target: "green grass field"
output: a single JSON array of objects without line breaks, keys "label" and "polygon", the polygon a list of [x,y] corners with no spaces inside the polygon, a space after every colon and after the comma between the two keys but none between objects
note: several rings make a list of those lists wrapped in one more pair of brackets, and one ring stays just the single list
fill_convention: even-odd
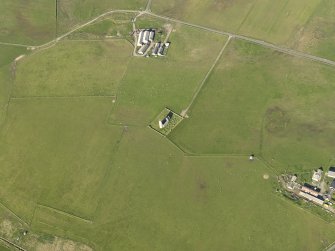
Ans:
[{"label": "green grass field", "polygon": [[[193,28],[178,26],[174,26],[170,38],[172,42],[166,58],[142,58],[134,57],[130,60],[127,71],[122,81],[118,94],[119,100],[111,117],[111,123],[118,123],[140,125],[148,125],[160,111],[167,107],[178,113],[182,111],[186,107],[197,87],[214,61],[216,56],[226,41],[226,37],[208,33],[204,37],[199,37],[199,31]],[[160,22],[141,21],[137,28],[144,27],[143,24],[148,25],[154,28],[159,28]]]},{"label": "green grass field", "polygon": [[10,90],[10,71],[9,67],[1,67],[0,70],[0,127],[6,116],[6,111],[9,98]]},{"label": "green grass field", "polygon": [[18,65],[18,70],[13,91],[13,96],[17,97],[28,96],[56,96],[115,95],[118,86],[127,68],[128,61],[130,61],[132,50],[131,46],[127,41],[121,40],[114,40],[103,42],[92,42],[88,41],[79,42],[65,41],[50,49],[38,53],[32,57],[23,59]]},{"label": "green grass field", "polygon": [[0,19],[0,41],[2,42],[19,43],[31,45],[40,44],[49,41],[55,37],[56,27],[56,6],[54,0],[29,0],[25,1],[17,0],[3,0],[1,3],[1,7],[2,11]]},{"label": "green grass field", "polygon": [[69,30],[73,26],[84,21],[86,21],[105,12],[112,10],[143,10],[146,5],[147,0],[133,0],[129,1],[119,0],[102,0],[98,1],[92,0],[83,1],[79,0],[59,0],[58,3],[57,28],[58,33],[62,33]]},{"label": "green grass field", "polygon": [[302,168],[311,169],[323,165],[327,165],[334,155],[333,138],[335,128],[330,121],[335,119],[331,108],[334,104],[331,97],[335,87],[334,83],[335,71],[330,67],[280,54],[274,51],[240,41],[233,41],[229,46],[191,109],[190,118],[186,120],[173,131],[169,137],[176,142],[192,152],[199,153],[248,154],[252,153],[261,154],[279,170],[298,170]]},{"label": "green grass field", "polygon": [[[171,44],[166,57],[134,57],[131,36],[127,35],[130,28],[129,15],[112,16],[76,32],[68,39],[46,49],[30,53],[23,47],[0,46],[0,130],[0,236],[7,239],[28,250],[99,250],[103,251],[154,250],[219,250],[321,251],[335,241],[335,221],[327,222],[311,211],[303,209],[277,192],[277,174],[285,171],[308,172],[317,167],[333,163],[335,133],[332,95],[335,90],[335,71],[332,67],[286,55],[252,44],[232,39],[183,120],[166,137],[148,127],[167,107],[179,114],[187,107],[227,40],[226,36],[143,16],[137,18],[136,27],[161,29],[163,39],[171,28],[170,40]],[[299,1],[279,1],[275,3],[265,0],[249,2],[243,1],[186,1],[175,0],[168,2],[153,0],[152,10],[210,26],[268,38],[277,43],[286,43],[299,26],[314,24],[311,15],[322,15],[321,0],[314,0],[303,4]],[[58,32],[62,32],[109,9],[143,9],[147,1],[60,1]],[[26,38],[19,32],[15,38],[30,42],[33,37],[28,29]],[[13,60],[21,54],[27,55],[14,66]],[[258,157],[253,162],[248,160],[250,152]],[[26,15],[37,16],[31,10]],[[306,51],[318,47],[303,47]],[[106,38],[107,34],[119,38]]]},{"label": "green grass field", "polygon": [[0,251],[10,251],[10,249],[8,249],[8,248],[4,246],[0,246]]},{"label": "green grass field", "polygon": [[21,55],[24,55],[29,54],[25,47],[10,46],[4,45],[0,45],[0,56],[1,54],[0,62],[0,66],[1,68],[8,65],[12,63],[15,58]]},{"label": "green grass field", "polygon": [[15,0],[5,0],[1,2],[2,8],[2,14],[0,18],[0,42],[20,43],[30,45],[38,45],[52,40],[56,35],[60,35],[79,23],[81,23],[110,10],[116,10],[120,9],[131,10],[144,10],[147,0],[138,0],[126,1],[120,0],[104,1],[95,1],[91,0],[87,1],[75,0],[77,1],[61,0],[56,1],[52,0],[25,1]]},{"label": "green grass field", "polygon": [[135,17],[134,13],[126,13],[128,14],[120,13],[115,13],[111,15],[100,21],[83,28],[78,31],[71,34],[69,38],[74,40],[77,39],[88,39],[94,40],[98,39],[102,40],[112,38],[110,37],[117,38],[124,38],[130,41],[132,40],[132,24],[131,20]]},{"label": "green grass field", "polygon": [[333,27],[335,23],[335,2],[330,0],[323,0],[314,13],[313,16],[309,19],[304,28],[299,34],[292,42],[292,46],[297,49],[307,51],[313,54],[319,55],[323,57],[328,58],[335,60],[335,45],[334,47],[335,33]]},{"label": "green grass field", "polygon": [[0,61],[0,128],[5,118],[6,112],[8,105],[9,98],[11,94],[13,74],[13,69],[14,67],[13,60],[19,56],[27,53],[25,48],[23,47],[10,46],[4,45],[0,45],[0,56],[1,54]]},{"label": "green grass field", "polygon": [[[258,250],[262,249],[273,250],[299,250],[304,249],[317,250],[329,244],[335,232],[335,228],[327,223],[307,212],[301,211],[298,207],[274,194],[274,177],[269,169],[259,162],[250,162],[244,157],[183,157],[181,153],[159,135],[152,134],[149,129],[138,129],[131,127],[124,135],[115,154],[108,173],[105,177],[98,197],[101,201],[96,210],[93,224],[57,212],[43,207],[38,207],[35,211],[31,229],[70,238],[90,244],[97,250],[147,250],[153,248],[157,250],[171,249],[176,250],[209,250],[219,250],[223,247],[233,250]],[[263,174],[270,174],[270,180],[263,179]],[[48,187],[47,182],[40,185]],[[232,187],[237,190],[232,192]],[[131,160],[126,156],[132,156]]]},{"label": "green grass field", "polygon": [[157,12],[183,19],[191,22],[229,31],[260,38],[276,43],[285,44],[305,24],[318,6],[323,0],[300,1],[302,0],[291,0],[287,1],[281,0],[274,2],[270,0],[250,1],[244,0],[232,1],[222,0],[216,1],[204,0],[188,1],[176,0],[170,1],[158,0],[153,2],[152,10]]},{"label": "green grass field", "polygon": [[161,14],[218,29],[236,33],[283,45],[331,59],[335,60],[334,47],[334,39],[335,37],[333,28],[335,21],[335,2],[330,0],[312,0],[308,1],[296,0],[281,0],[277,1],[265,0],[238,0],[236,1],[224,0],[213,1],[209,0],[187,0],[189,1],[177,0],[167,1],[161,0],[157,0],[153,2],[152,10]]},{"label": "green grass field", "polygon": [[6,122],[2,131],[0,145],[2,173],[1,180],[2,185],[1,196],[8,198],[6,204],[13,207],[25,198],[35,198],[35,201],[28,202],[16,207],[16,212],[26,219],[32,218],[35,203],[61,208],[65,211],[74,213],[85,218],[92,218],[95,207],[96,191],[99,187],[100,181],[106,172],[113,147],[120,136],[121,128],[110,127],[106,124],[108,113],[112,105],[111,98],[98,98],[78,98],[66,99],[61,98],[23,99],[12,99],[10,105]]}]

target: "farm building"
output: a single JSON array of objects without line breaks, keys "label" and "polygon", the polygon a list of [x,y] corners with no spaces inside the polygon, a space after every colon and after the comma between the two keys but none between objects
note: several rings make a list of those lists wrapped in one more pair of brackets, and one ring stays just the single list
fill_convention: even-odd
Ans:
[{"label": "farm building", "polygon": [[165,46],[164,44],[160,44],[158,51],[157,55],[158,54],[160,56],[164,56],[164,52]]},{"label": "farm building", "polygon": [[292,189],[294,188],[296,184],[297,176],[296,175],[292,175],[291,179],[288,183],[287,185],[288,189],[294,190]]},{"label": "farm building", "polygon": [[155,56],[157,55],[159,48],[161,43],[159,42],[157,43],[156,43],[152,50],[152,55]]},{"label": "farm building", "polygon": [[335,178],[335,167],[330,167],[328,172],[327,175],[328,177]]},{"label": "farm building", "polygon": [[150,31],[149,36],[149,40],[151,43],[154,39],[155,35],[155,31],[151,30]]},{"label": "farm building", "polygon": [[307,184],[303,184],[305,185],[301,187],[301,191],[312,195],[314,196],[318,196],[320,191],[318,188],[311,186]]},{"label": "farm building", "polygon": [[137,52],[138,54],[143,56],[147,54],[146,53],[154,39],[155,35],[155,30],[153,29],[142,29],[138,34],[137,43],[137,47],[140,47]]},{"label": "farm building", "polygon": [[150,47],[151,43],[154,43],[152,47],[151,54],[153,56],[165,56],[167,48],[169,48],[170,44],[170,42],[160,42],[162,41],[155,43],[154,41],[156,33],[155,29],[141,29],[138,34],[136,46],[140,47],[137,52],[137,54],[143,56],[147,55],[147,51]]},{"label": "farm building", "polygon": [[323,173],[322,169],[318,169],[317,171],[314,171],[312,178],[312,180],[316,182],[320,182],[322,177],[322,173]]},{"label": "farm building", "polygon": [[138,46],[142,46],[143,42],[143,35],[144,31],[142,30],[141,30],[138,36],[137,45]]},{"label": "farm building", "polygon": [[142,45],[140,49],[138,50],[138,54],[143,55],[145,54],[148,49],[150,45],[151,44],[145,43],[147,44]]},{"label": "farm building", "polygon": [[137,54],[143,56],[147,55],[147,51],[150,47],[151,43],[155,43],[154,44],[152,47],[151,54],[153,56],[165,56],[167,48],[169,48],[170,44],[170,42],[161,42],[161,41],[156,43],[154,41],[156,33],[155,29],[143,29],[138,32],[136,47],[140,47],[137,52]]},{"label": "farm building", "polygon": [[170,111],[165,118],[163,120],[159,121],[159,128],[161,128],[161,129],[167,126],[173,115],[172,111],[171,113]]},{"label": "farm building", "polygon": [[143,43],[145,44],[149,43],[149,35],[151,33],[147,30],[145,30],[143,36]]},{"label": "farm building", "polygon": [[335,190],[335,180],[334,178],[330,186],[330,189]]},{"label": "farm building", "polygon": [[318,205],[323,205],[324,201],[323,198],[319,197],[315,197],[307,193],[301,191],[299,192],[299,196],[300,196],[312,202],[313,202]]}]

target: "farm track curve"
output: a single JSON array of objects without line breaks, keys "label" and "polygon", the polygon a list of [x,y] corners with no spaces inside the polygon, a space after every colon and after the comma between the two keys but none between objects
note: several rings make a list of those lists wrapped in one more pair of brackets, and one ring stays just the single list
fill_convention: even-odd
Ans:
[{"label": "farm track curve", "polygon": [[44,49],[49,47],[55,44],[64,38],[76,31],[87,26],[104,17],[114,13],[138,13],[138,16],[145,14],[150,16],[169,21],[182,24],[188,26],[223,35],[233,38],[243,40],[269,48],[289,55],[306,59],[314,61],[333,66],[335,66],[335,61],[325,58],[313,55],[292,49],[284,47],[279,46],[262,40],[229,32],[218,30],[208,27],[188,22],[165,16],[153,13],[150,9],[151,1],[149,0],[144,11],[136,10],[110,10],[82,24],[76,26],[72,29],[65,33],[46,43],[39,45],[28,45],[12,43],[4,42],[0,41],[0,45],[8,45],[24,47],[28,47],[36,49]]}]

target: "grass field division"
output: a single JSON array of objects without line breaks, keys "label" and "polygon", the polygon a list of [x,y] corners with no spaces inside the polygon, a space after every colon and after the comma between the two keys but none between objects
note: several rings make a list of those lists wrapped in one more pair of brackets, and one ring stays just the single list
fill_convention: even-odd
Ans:
[{"label": "grass field division", "polygon": [[[287,58],[282,54],[277,54],[259,46],[249,45],[239,40],[234,40],[226,49],[224,54],[197,98],[189,118],[182,123],[169,137],[173,140],[178,139],[177,144],[184,146],[194,153],[224,153],[228,154],[243,153],[247,154],[257,150],[256,155],[265,156],[270,152],[268,143],[273,142],[272,136],[277,135],[278,139],[283,136],[283,132],[293,129],[292,120],[304,127],[304,123],[318,124],[319,119],[323,121],[329,119],[326,107],[323,115],[319,114],[321,117],[315,121],[303,122],[297,117],[311,118],[315,117],[313,110],[304,110],[303,114],[288,115],[288,111],[293,111],[291,105],[296,104],[301,108],[300,98],[296,98],[294,89],[305,93],[304,95],[313,95],[312,89],[318,89],[313,85],[326,83],[327,88],[332,88],[332,81],[326,80],[332,73],[332,67],[306,62],[302,65],[312,65],[314,74],[320,70],[316,78],[304,71],[304,81],[299,80],[291,75],[290,70],[283,65],[291,65],[293,72],[298,71],[302,63],[301,59],[291,62],[292,58]],[[253,60],[248,58],[250,53],[255,59],[258,54],[262,67],[267,68],[266,63],[275,58],[279,60],[276,72],[283,72],[282,76],[275,74],[268,75],[267,71],[272,72],[275,67],[264,71],[257,67],[253,69]],[[207,131],[207,138],[212,132],[213,136],[210,141],[213,146],[210,151],[208,145],[204,146],[205,139],[200,136],[197,142],[192,135],[198,135],[199,131]],[[309,151],[311,156],[317,155],[318,150],[306,150],[312,145],[307,143],[305,151]],[[250,104],[254,104],[255,108],[242,105],[249,98]],[[323,157],[322,165],[328,162],[326,155],[331,156],[331,147],[330,152]],[[189,138],[192,144],[186,144],[180,138]],[[313,134],[306,135],[301,131],[305,139],[317,136]],[[275,161],[269,156],[265,158],[273,165]],[[309,158],[310,168],[314,165],[319,165]],[[273,102],[273,106],[263,110],[262,105],[267,106]],[[239,126],[239,135],[231,134]],[[313,100],[321,98],[315,91]],[[225,122],[218,119],[218,116],[225,116]],[[236,116],[249,117],[249,119],[237,119]],[[216,124],[217,128],[211,131],[211,124]],[[228,128],[232,128],[231,133],[225,134]],[[301,152],[302,159],[307,157]],[[235,85],[239,82],[248,84]],[[279,100],[287,98],[284,103]],[[241,137],[241,145],[237,143]],[[232,150],[236,144],[236,152]],[[300,86],[300,89],[295,89],[295,86]],[[241,57],[234,57],[240,53]],[[283,63],[279,68],[279,61]],[[257,95],[260,91],[264,95]],[[291,165],[286,161],[284,165]],[[288,151],[285,158],[290,155]],[[285,109],[282,105],[286,102]],[[249,140],[250,146],[246,146]],[[198,125],[188,127],[187,125]],[[322,93],[322,88],[318,91]],[[252,126],[250,121],[254,121]],[[324,137],[320,135],[316,137]]]},{"label": "grass field division", "polygon": [[234,2],[223,0],[214,1],[206,0],[183,1],[175,0],[167,2],[163,0],[157,0],[153,2],[152,9],[154,13],[213,28],[219,30],[224,30],[229,32],[263,40],[275,44],[334,60],[334,33],[331,29],[335,22],[334,15],[335,6],[333,1],[325,0],[311,0],[307,2],[298,0],[278,1],[274,3],[270,0],[239,0]]},{"label": "grass field division", "polygon": [[79,216],[62,211],[48,206],[40,204],[39,205],[38,203],[37,208],[42,208],[53,211],[59,214],[65,215],[65,216],[80,220],[86,222],[84,223],[88,223],[92,224],[93,222],[92,220],[86,219]]},{"label": "grass field division", "polygon": [[[20,46],[0,45],[6,58],[0,60],[0,160],[1,177],[0,236],[28,250],[138,250],[229,250],[319,250],[331,247],[335,234],[333,219],[325,220],[312,210],[300,207],[285,198],[278,189],[277,174],[284,172],[307,173],[318,165],[332,162],[335,130],[333,123],[335,62],[235,33],[196,24],[152,12],[160,0],[100,1],[59,0],[57,9],[58,35],[48,42],[44,41],[31,52]],[[149,27],[167,29],[173,46],[166,57],[144,58],[133,56],[132,28],[145,29]],[[238,26],[242,33],[258,6],[248,5],[247,15]],[[15,63],[15,74],[11,74],[8,67],[12,60],[23,54],[27,55]],[[274,33],[281,19],[277,16],[271,25],[264,27]],[[290,0],[279,4],[283,13],[290,5]],[[161,129],[159,122],[168,117],[170,123]],[[250,154],[256,154],[253,161],[249,160]],[[22,235],[27,228],[30,234]],[[117,6],[111,11],[110,4]]]},{"label": "grass field division", "polygon": [[200,92],[203,86],[206,82],[208,78],[212,72],[217,63],[220,59],[225,49],[229,43],[232,37],[230,36],[229,36],[226,42],[221,50],[218,55],[211,67],[207,73],[205,77],[202,81],[195,93],[190,103],[186,109],[182,111],[181,115],[184,117],[187,116],[187,113],[190,108]]},{"label": "grass field division", "polygon": [[7,245],[8,244],[14,248],[15,248],[15,250],[25,251],[27,250],[17,245],[9,240],[6,239],[2,237],[0,237],[0,240],[4,241]]},{"label": "grass field division", "polygon": [[183,21],[177,19],[156,14],[148,10],[143,11],[131,10],[112,10],[104,13],[83,24],[77,26],[69,31],[46,43],[41,45],[29,46],[34,49],[39,49],[48,48],[73,33],[95,22],[104,17],[114,13],[138,13],[138,15],[148,15],[152,16],[169,21],[182,24],[201,29],[216,33],[235,38],[247,41],[267,47],[290,55],[300,57],[330,65],[335,66],[335,62],[329,59],[316,56],[312,55],[306,53],[283,47],[275,45],[271,43],[253,38],[236,34],[234,33],[222,31],[200,25],[195,24]]},{"label": "grass field division", "polygon": [[316,61],[334,66],[335,66],[335,61],[320,57],[297,51],[292,49],[286,48],[272,44],[268,42],[236,34],[222,31],[191,23],[164,16],[155,14],[151,12],[146,14],[166,20],[173,22],[179,23],[193,27],[201,29],[220,34],[232,37],[260,45],[291,55],[304,58],[311,60]]},{"label": "grass field division", "polygon": [[21,44],[12,43],[0,42],[1,45],[18,46],[19,47],[31,47],[29,45]]}]

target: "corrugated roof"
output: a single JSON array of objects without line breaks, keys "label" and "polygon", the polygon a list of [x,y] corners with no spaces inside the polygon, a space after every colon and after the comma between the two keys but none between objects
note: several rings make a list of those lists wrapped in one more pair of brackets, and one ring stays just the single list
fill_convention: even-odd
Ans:
[{"label": "corrugated roof", "polygon": [[300,196],[305,198],[319,205],[323,205],[324,201],[323,199],[315,197],[307,193],[300,191],[299,194]]}]

